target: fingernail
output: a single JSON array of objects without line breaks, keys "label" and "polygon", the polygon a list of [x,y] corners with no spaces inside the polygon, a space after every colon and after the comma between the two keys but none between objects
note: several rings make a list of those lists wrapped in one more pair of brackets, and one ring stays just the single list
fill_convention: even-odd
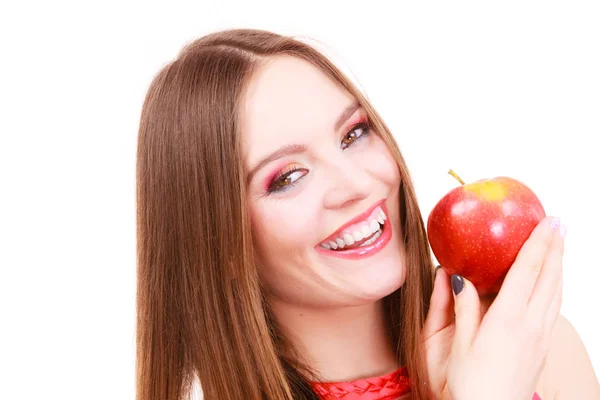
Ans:
[{"label": "fingernail", "polygon": [[551,222],[551,227],[552,231],[555,231],[560,225],[560,218],[556,217],[554,217]]},{"label": "fingernail", "polygon": [[435,268],[434,273],[434,279],[435,279],[438,269],[441,268],[441,265],[439,265]]},{"label": "fingernail", "polygon": [[461,275],[454,274],[451,278],[451,284],[454,294],[457,295],[463,290],[464,286],[464,280]]},{"label": "fingernail", "polygon": [[567,227],[563,224],[561,224],[560,227],[560,234],[563,239],[564,239],[567,233]]}]

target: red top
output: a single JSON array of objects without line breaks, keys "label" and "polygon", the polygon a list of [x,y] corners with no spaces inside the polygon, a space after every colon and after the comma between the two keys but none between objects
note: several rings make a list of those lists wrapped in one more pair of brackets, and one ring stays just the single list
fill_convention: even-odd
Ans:
[{"label": "red top", "polygon": [[[345,382],[313,382],[312,385],[318,395],[324,400],[395,400],[411,391],[406,367],[402,367],[391,373],[381,376]],[[541,398],[535,393],[532,400],[541,400]]]}]

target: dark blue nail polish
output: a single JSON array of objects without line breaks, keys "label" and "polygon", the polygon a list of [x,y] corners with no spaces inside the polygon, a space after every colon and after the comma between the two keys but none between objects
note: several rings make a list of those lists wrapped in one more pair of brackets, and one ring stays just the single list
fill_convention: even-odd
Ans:
[{"label": "dark blue nail polish", "polygon": [[457,295],[463,290],[464,286],[464,280],[461,275],[454,274],[451,278],[451,284],[454,294]]},{"label": "dark blue nail polish", "polygon": [[437,266],[434,270],[434,280],[437,274],[438,268],[439,270],[442,266],[441,265],[437,265]]}]

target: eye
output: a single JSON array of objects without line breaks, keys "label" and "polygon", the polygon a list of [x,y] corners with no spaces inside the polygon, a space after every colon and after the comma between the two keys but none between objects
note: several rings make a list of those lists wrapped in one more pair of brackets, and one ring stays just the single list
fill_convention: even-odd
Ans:
[{"label": "eye", "polygon": [[282,171],[271,183],[268,188],[268,193],[277,192],[283,191],[288,189],[294,185],[298,180],[308,173],[308,169],[300,167],[293,167],[287,171]]},{"label": "eye", "polygon": [[370,132],[370,125],[366,122],[361,122],[357,124],[343,137],[341,145],[342,149],[345,149],[358,140],[366,137]]}]

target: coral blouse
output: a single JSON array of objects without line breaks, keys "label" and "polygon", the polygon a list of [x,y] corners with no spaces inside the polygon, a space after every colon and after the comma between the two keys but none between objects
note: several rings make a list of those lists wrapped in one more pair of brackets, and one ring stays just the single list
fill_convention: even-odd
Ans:
[{"label": "coral blouse", "polygon": [[[406,367],[402,367],[391,373],[381,376],[345,382],[313,382],[312,385],[317,394],[324,400],[395,400],[411,391]],[[541,398],[535,393],[532,400],[541,400]]]}]

